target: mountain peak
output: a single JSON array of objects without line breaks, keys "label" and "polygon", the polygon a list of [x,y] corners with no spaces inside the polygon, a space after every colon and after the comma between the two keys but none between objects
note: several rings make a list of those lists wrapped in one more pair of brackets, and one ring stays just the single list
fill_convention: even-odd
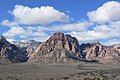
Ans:
[{"label": "mountain peak", "polygon": [[[72,36],[67,34],[67,35],[64,34],[60,32],[57,32],[55,33],[45,42],[40,45],[36,51],[36,53],[32,55],[29,59],[30,60],[36,61],[36,60],[44,62],[46,61],[49,62],[49,60],[54,61],[52,58],[57,59],[57,62],[67,62],[65,61],[69,58],[65,58],[67,57],[66,52],[70,55],[71,54],[75,56],[78,56],[80,54],[79,49],[79,44],[76,38],[72,37]],[[64,61],[63,59],[64,57]],[[39,55],[41,56],[38,56]],[[42,56],[44,57],[41,57]]]},{"label": "mountain peak", "polygon": [[[27,56],[25,54],[24,55],[20,49],[19,49],[14,45],[10,43],[6,40],[4,36],[0,36],[0,59],[4,60],[2,61],[7,61],[12,63],[19,62],[23,62],[27,61]],[[0,60],[0,62],[1,62],[1,61]]]},{"label": "mountain peak", "polygon": [[0,41],[5,40],[6,40],[4,36],[0,35]]},{"label": "mountain peak", "polygon": [[9,43],[5,38],[4,36],[0,35],[0,43],[4,43],[5,44]]},{"label": "mountain peak", "polygon": [[65,34],[61,32],[56,32],[52,35],[54,35]]}]

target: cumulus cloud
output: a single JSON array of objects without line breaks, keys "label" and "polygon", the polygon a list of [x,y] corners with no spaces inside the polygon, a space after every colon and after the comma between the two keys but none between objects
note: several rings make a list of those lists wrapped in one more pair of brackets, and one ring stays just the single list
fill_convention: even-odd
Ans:
[{"label": "cumulus cloud", "polygon": [[[12,38],[11,39],[15,37],[15,36],[19,36],[20,38],[25,40],[26,39],[34,39],[40,41],[41,40],[42,41],[46,40],[48,36],[52,34],[57,31],[67,32],[76,31],[83,31],[87,30],[88,27],[92,25],[92,23],[85,21],[87,22],[80,22],[71,24],[67,24],[54,26],[47,26],[49,27],[41,26],[33,26],[35,27],[31,26],[23,26],[22,27],[20,26],[9,27],[11,28],[6,32],[2,34],[8,38]],[[47,32],[51,33],[51,34],[47,34]]]},{"label": "cumulus cloud", "polygon": [[[77,38],[80,43],[85,42],[99,41],[99,39],[101,39],[105,36],[104,35],[98,32],[96,32],[94,30],[92,31],[77,32],[75,31],[67,33],[70,34],[75,37]],[[100,36],[101,36],[102,37],[100,37]]]},{"label": "cumulus cloud", "polygon": [[97,8],[97,10],[89,12],[87,14],[90,20],[91,21],[95,22],[99,24],[103,24],[110,21],[116,21],[120,20],[120,2],[113,1],[109,1],[111,2],[104,3],[101,7]]},{"label": "cumulus cloud", "polygon": [[[119,34],[120,28],[120,21],[112,22],[114,21],[110,22],[106,25],[107,24],[102,25],[98,25],[92,28],[94,29],[90,30],[88,28],[94,24],[90,22],[80,22],[71,24],[67,24],[56,26],[47,26],[49,27],[41,26],[25,26],[19,27],[21,26],[17,27],[11,27],[10,30],[9,30],[2,35],[7,36],[7,38],[11,39],[15,37],[15,36],[19,36],[22,40],[28,40],[33,39],[39,41],[43,41],[47,40],[50,35],[57,31],[59,31],[63,32],[67,34],[71,34],[73,36],[77,38],[80,43],[85,42],[90,42],[99,41],[103,39],[108,39],[108,40],[112,38],[119,37],[120,37],[120,32]],[[51,34],[48,34],[49,33]]]},{"label": "cumulus cloud", "polygon": [[36,27],[29,26],[24,28],[26,30],[26,34],[24,35],[20,35],[21,38],[25,40],[28,39],[26,40],[31,40],[31,39],[39,41],[45,41],[49,35],[48,35],[47,31],[46,33],[43,29],[42,30],[40,26]]},{"label": "cumulus cloud", "polygon": [[83,31],[89,29],[87,28],[93,25],[93,23],[85,21],[86,22],[80,22],[68,24],[55,26],[51,26],[48,28],[52,31],[63,31],[67,32],[74,31]]},{"label": "cumulus cloud", "polygon": [[103,39],[108,39],[108,40],[112,38],[113,38],[117,37],[116,38],[120,37],[120,32],[119,34],[120,28],[119,24],[120,26],[120,21],[116,21],[118,22],[111,22],[107,25],[103,24],[105,25],[96,26],[92,29],[94,30],[79,31],[72,31],[68,34],[70,34],[74,36],[78,39],[80,43],[82,42],[86,42],[99,41]]},{"label": "cumulus cloud", "polygon": [[6,32],[2,34],[9,39],[10,39],[18,35],[23,35],[27,32],[21,27],[12,27]]},{"label": "cumulus cloud", "polygon": [[94,28],[95,31],[103,34],[105,38],[119,37],[120,37],[120,32],[119,34],[120,28],[120,21],[115,21],[117,22],[109,22],[109,24],[105,25],[106,24],[98,26]]},{"label": "cumulus cloud", "polygon": [[4,20],[0,23],[2,26],[13,27],[18,25],[18,23],[16,22],[12,22],[8,20]]},{"label": "cumulus cloud", "polygon": [[44,26],[39,26],[39,28],[46,31],[50,31],[54,32],[59,31],[65,32],[76,31],[82,31],[87,30],[91,25],[92,27],[93,23],[86,21],[84,22],[70,23],[68,24],[56,25],[46,27]]},{"label": "cumulus cloud", "polygon": [[14,16],[15,20],[22,24],[32,25],[33,24],[41,24],[42,25],[51,23],[56,21],[61,22],[68,22],[69,20],[68,14],[67,16],[65,13],[64,13],[57,10],[52,7],[48,6],[44,6],[32,8],[25,6],[20,5],[16,5],[14,9],[13,10],[12,12],[11,10],[12,15]]},{"label": "cumulus cloud", "polygon": [[15,27],[11,27],[8,31],[3,33],[3,37],[4,35],[7,39],[7,40],[11,41],[12,39],[13,41],[16,36],[20,38],[22,40],[31,40],[32,39],[38,41],[45,41],[47,39],[48,35],[48,34],[44,32],[46,31],[41,30],[40,27],[35,27],[27,26],[29,27],[24,27],[18,26],[20,27],[17,26]]},{"label": "cumulus cloud", "polygon": [[[14,37],[17,36],[22,40],[28,40],[33,39],[39,41],[44,41],[52,34],[57,31],[59,31],[63,32],[67,34],[71,34],[73,36],[77,38],[80,43],[85,42],[91,42],[102,41],[102,43],[108,45],[118,43],[120,43],[119,39],[118,39],[120,36],[120,3],[115,1],[110,1],[106,3],[105,3],[100,7],[97,10],[89,12],[87,14],[89,18],[90,19],[82,22],[77,22],[62,24],[52,25],[48,25],[46,26],[42,24],[47,24],[57,21],[61,22],[65,22],[69,21],[69,17],[64,13],[57,10],[52,7],[47,6],[46,8],[45,6],[32,8],[26,6],[18,5],[17,4],[12,12],[11,12],[14,17],[15,20],[11,21],[7,20],[2,21],[1,24],[1,25],[10,27],[10,29],[6,32],[5,32],[2,34],[8,38],[6,39],[13,40]],[[32,25],[34,24],[40,24],[42,25]],[[107,42],[103,42],[104,38],[106,41]],[[21,25],[21,24],[25,24],[26,25]]]}]

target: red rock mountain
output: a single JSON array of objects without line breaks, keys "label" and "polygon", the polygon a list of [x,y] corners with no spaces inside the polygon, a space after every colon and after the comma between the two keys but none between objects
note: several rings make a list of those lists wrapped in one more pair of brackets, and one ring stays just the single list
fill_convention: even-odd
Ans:
[{"label": "red rock mountain", "polygon": [[69,62],[78,62],[85,61],[89,62],[93,61],[97,62],[95,61],[102,63],[119,63],[120,61],[120,49],[119,49],[114,46],[106,46],[102,45],[98,42],[99,43],[90,43],[84,44],[84,43],[80,45],[79,44],[78,40],[74,37],[70,36],[72,35],[66,34],[66,35],[60,32],[57,32],[53,34],[47,41],[40,44],[40,45],[34,53],[29,57],[28,62],[37,62],[50,63]]},{"label": "red rock mountain", "polygon": [[101,45],[98,41],[98,43],[94,43],[90,44],[91,43],[83,44],[80,45],[81,49],[81,55],[83,55],[83,58],[88,61],[90,61],[94,60],[99,62],[100,63],[111,63],[109,64],[118,63],[120,62],[120,49],[116,48],[113,46],[105,46]]},{"label": "red rock mountain", "polygon": [[79,58],[80,53],[78,40],[74,37],[71,37],[73,36],[66,34],[65,36],[63,33],[57,32],[55,33],[45,42],[40,45],[36,51],[31,57],[30,55],[29,61],[45,62],[68,62],[72,61],[69,59],[75,59]]},{"label": "red rock mountain", "polygon": [[[66,34],[66,35],[60,32],[57,32],[53,34],[47,41],[40,43],[34,41],[30,41],[30,46],[29,43],[25,43],[17,42],[15,45],[10,43],[2,36],[0,36],[0,63],[13,63],[22,62],[26,62],[27,60],[28,59],[28,62],[32,62],[55,63],[62,63],[66,62],[71,63],[84,61],[91,62],[107,63],[111,64],[115,64],[120,63],[120,44],[118,44],[110,46],[105,46],[99,43],[100,42],[94,43],[82,43],[80,46],[78,40],[74,37],[70,36],[72,35]],[[28,58],[29,57],[29,60]]]}]

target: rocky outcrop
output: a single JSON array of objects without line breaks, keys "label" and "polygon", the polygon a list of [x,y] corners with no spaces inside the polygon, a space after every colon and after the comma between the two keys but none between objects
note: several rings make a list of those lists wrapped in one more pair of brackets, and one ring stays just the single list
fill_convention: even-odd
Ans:
[{"label": "rocky outcrop", "polygon": [[98,61],[100,63],[108,63],[112,64],[115,63],[119,63],[120,61],[120,56],[119,47],[115,46],[106,46],[102,45],[98,42],[99,43],[95,43],[89,44],[91,43],[84,44],[84,43],[80,45],[80,47],[82,58],[83,58],[88,61]]},{"label": "rocky outcrop", "polygon": [[99,43],[95,43],[91,44],[91,46],[87,52],[86,56],[86,60],[98,60],[103,57],[104,57],[104,56],[106,52],[106,51],[105,47],[98,42]]},{"label": "rocky outcrop", "polygon": [[100,63],[104,63],[115,64],[120,63],[120,53],[117,51],[119,50],[117,50],[112,47],[108,47],[106,50],[106,54],[105,52],[104,57],[100,58],[99,61]]},{"label": "rocky outcrop", "polygon": [[11,44],[2,36],[0,36],[0,63],[8,62],[9,63],[23,62],[26,62],[28,58],[27,57],[25,54],[21,53],[21,50],[16,47],[15,45]]},{"label": "rocky outcrop", "polygon": [[71,36],[71,35],[66,34],[65,36],[63,33],[57,32],[53,34],[47,41],[43,43],[39,46],[34,54],[30,56],[29,60],[31,63],[31,61],[35,62],[33,61],[38,62],[69,62],[69,59],[71,63],[71,59],[78,59],[80,54],[79,44],[76,38]]},{"label": "rocky outcrop", "polygon": [[120,48],[119,44],[115,44],[117,45],[109,46],[107,47],[106,50],[105,56],[101,59],[98,61],[102,63],[117,64],[120,63]]},{"label": "rocky outcrop", "polygon": [[109,46],[105,46],[99,43],[100,42],[94,43],[86,43],[86,44],[84,43],[80,45],[79,44],[78,40],[74,37],[70,36],[72,35],[66,34],[66,35],[62,33],[58,32],[57,32],[53,34],[47,41],[42,43],[43,44],[40,44],[36,51],[31,55],[30,56],[28,60],[28,62],[37,62],[50,63],[69,62],[79,62],[84,61],[91,62],[108,63],[119,63],[120,61],[120,47],[119,45]]},{"label": "rocky outcrop", "polygon": [[[7,63],[26,62],[28,59],[28,62],[32,62],[55,63],[65,63],[65,62],[69,63],[69,62],[71,63],[84,61],[89,62],[95,62],[104,63],[115,64],[120,63],[120,44],[118,44],[110,46],[105,46],[98,42],[96,43],[82,43],[80,46],[78,40],[74,37],[68,34],[64,34],[60,32],[55,32],[47,41],[40,43],[42,42],[37,42],[33,40],[27,41],[28,42],[20,41],[16,41],[12,42],[12,44],[7,41],[3,36],[0,36],[0,63]],[[29,56],[29,60],[28,58]]]}]

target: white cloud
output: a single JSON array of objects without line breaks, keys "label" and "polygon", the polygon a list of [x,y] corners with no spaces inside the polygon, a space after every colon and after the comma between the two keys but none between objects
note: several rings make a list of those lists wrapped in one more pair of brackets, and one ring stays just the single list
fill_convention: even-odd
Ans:
[{"label": "white cloud", "polygon": [[[32,24],[48,24],[56,21],[65,22],[69,21],[69,17],[64,13],[57,10],[52,7],[47,6],[46,8],[45,6],[32,8],[20,5],[16,5],[14,11],[13,9],[12,13],[15,19],[11,23],[9,20],[5,20],[2,22],[0,23],[4,26],[8,26],[11,28],[6,32],[2,34],[8,38],[6,39],[13,40],[14,36],[18,36],[22,39],[20,40],[28,40],[33,39],[39,41],[43,41],[47,40],[50,35],[57,31],[68,33],[77,38],[80,43],[85,42],[89,42],[100,41],[104,39],[107,39],[107,41],[101,43],[108,45],[116,43],[120,43],[120,42],[118,39],[120,36],[120,4],[119,2],[112,1],[105,3],[100,7],[96,10],[91,12],[88,12],[88,16],[90,21],[85,20],[84,22],[70,23],[59,25],[41,26],[37,26]],[[26,24],[27,26],[24,25],[20,26],[22,24]],[[28,26],[28,25],[32,25],[33,26]],[[93,23],[96,22],[95,24]]]},{"label": "white cloud", "polygon": [[120,44],[120,39],[114,38],[112,39],[110,39],[105,42],[102,42],[102,44],[110,46],[110,45],[119,44]]},{"label": "white cloud", "polygon": [[115,21],[117,22],[109,22],[109,24],[107,25],[103,24],[105,25],[101,25],[94,28],[95,31],[100,33],[104,34],[105,39],[106,38],[119,37],[120,37],[120,32],[119,34],[120,28],[120,21]]},{"label": "white cloud", "polygon": [[[50,31],[54,32],[59,31],[65,32],[76,31],[82,31],[87,30],[91,25],[92,27],[93,23],[85,21],[86,22],[80,22],[68,24],[58,25],[49,26],[47,27],[43,26],[39,26],[38,25],[39,29],[46,31]],[[35,27],[31,27],[33,29],[37,29]],[[30,28],[30,27],[29,26],[29,28]]]},{"label": "white cloud", "polygon": [[79,40],[80,43],[83,42],[100,41],[102,39],[108,39],[108,40],[112,38],[116,38],[114,37],[119,38],[120,36],[120,21],[116,21],[118,22],[111,22],[107,25],[104,24],[104,25],[97,26],[93,28],[93,30],[79,31],[72,31],[68,33],[72,35],[75,37]]},{"label": "white cloud", "polygon": [[98,32],[96,32],[93,30],[94,31],[90,31],[78,32],[74,31],[67,34],[70,34],[75,37],[77,38],[80,43],[84,42],[88,42],[97,41],[100,39],[104,38],[104,35]]},{"label": "white cloud", "polygon": [[[4,33],[5,36],[10,37],[11,37],[11,39],[17,35],[19,35],[19,37],[23,40],[28,40],[33,39],[39,41],[43,41],[47,40],[50,35],[57,31],[61,31],[65,33],[68,33],[77,38],[80,43],[85,42],[91,42],[98,41],[102,39],[110,39],[116,37],[120,37],[120,32],[119,34],[120,28],[120,21],[115,21],[117,22],[109,22],[109,24],[105,25],[106,24],[102,25],[96,26],[91,30],[87,29],[89,28],[89,26],[93,25],[92,23],[88,22],[80,22],[71,24],[67,24],[58,26],[47,26],[49,27],[41,26],[25,26],[19,27],[21,26],[17,27],[11,27],[9,31],[8,29],[8,32]],[[48,34],[49,33],[51,34]]]},{"label": "white cloud", "polygon": [[48,24],[56,21],[63,22],[68,22],[69,20],[68,14],[67,16],[65,13],[64,13],[57,10],[52,7],[48,6],[44,6],[32,8],[25,6],[20,5],[16,5],[12,12],[11,12],[14,17],[19,23],[24,24],[30,25],[35,24],[43,24],[41,25],[46,24]]},{"label": "white cloud", "polygon": [[4,35],[7,39],[8,40],[10,41],[15,39],[16,36],[20,38],[22,40],[31,40],[32,39],[38,41],[45,41],[47,39],[48,35],[46,32],[41,29],[39,28],[41,27],[35,27],[27,26],[29,27],[23,26],[25,27],[18,26],[20,27],[16,26],[18,27],[10,27],[10,29],[6,32],[3,33],[3,37]]},{"label": "white cloud", "polygon": [[18,25],[17,22],[10,22],[9,20],[5,20],[0,23],[2,26],[13,27]]},{"label": "white cloud", "polygon": [[89,29],[87,28],[93,25],[93,23],[85,21],[86,22],[80,22],[68,24],[63,25],[53,26],[48,27],[50,31],[64,31],[68,32],[73,31],[83,31]]},{"label": "white cloud", "polygon": [[[33,39],[39,41],[45,41],[48,37],[49,36],[55,32],[58,31],[64,32],[79,31],[86,31],[88,27],[92,25],[92,23],[85,21],[87,22],[80,22],[71,24],[67,24],[54,26],[47,26],[49,27],[41,26],[23,26],[22,27],[20,26],[9,27],[11,28],[6,32],[2,34],[7,37],[9,39],[11,39],[15,37],[15,36],[19,36],[22,40],[26,40],[27,39],[28,40]],[[46,33],[48,32],[51,34]],[[10,21],[9,23],[11,23]]]},{"label": "white cloud", "polygon": [[31,40],[31,39],[39,41],[43,41],[47,40],[48,35],[49,36],[43,29],[42,30],[40,26],[36,27],[29,26],[23,29],[27,30],[26,31],[26,34],[25,35],[21,35],[19,36],[25,40],[28,39],[26,40]]},{"label": "white cloud", "polygon": [[2,34],[9,39],[10,39],[18,35],[23,35],[27,32],[21,27],[12,27],[6,32]]},{"label": "white cloud", "polygon": [[97,8],[97,10],[89,12],[87,14],[90,20],[91,21],[96,22],[100,24],[101,24],[111,21],[116,21],[120,20],[120,2],[113,1],[109,1],[111,2],[104,3],[101,7]]}]

